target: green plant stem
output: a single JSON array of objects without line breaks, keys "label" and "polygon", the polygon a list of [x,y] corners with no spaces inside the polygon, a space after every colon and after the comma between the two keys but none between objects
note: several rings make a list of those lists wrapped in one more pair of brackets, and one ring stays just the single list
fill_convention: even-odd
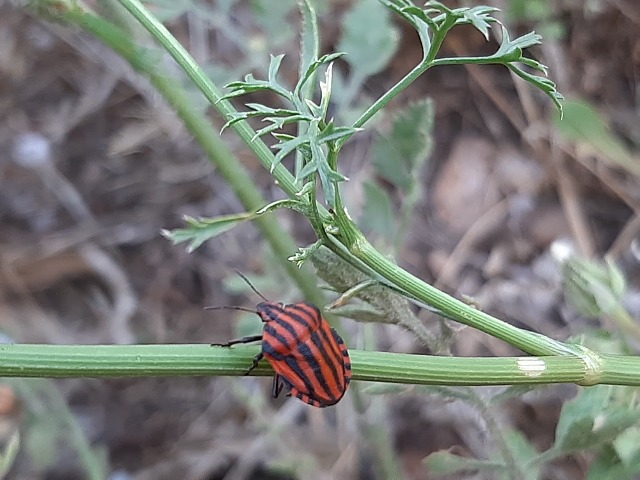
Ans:
[{"label": "green plant stem", "polygon": [[[253,181],[239,161],[221,140],[208,119],[194,106],[175,80],[160,70],[158,65],[149,65],[149,52],[139,48],[132,48],[130,38],[117,27],[100,18],[77,9],[73,9],[63,15],[63,20],[79,26],[102,41],[128,61],[134,69],[144,74],[164,98],[173,108],[202,148],[207,156],[216,166],[219,172],[228,182],[246,209],[250,211],[262,207],[267,203],[256,188]],[[272,213],[256,218],[255,222],[284,268],[294,280],[306,298],[321,306],[324,302],[324,297],[313,279],[286,259],[297,247],[293,239],[280,227]]]},{"label": "green plant stem", "polygon": [[[531,354],[540,355],[580,355],[588,353],[537,334],[521,330],[467,305],[441,292],[406,272],[388,260],[372,247],[353,223],[348,218],[343,208],[336,208],[335,221],[340,230],[339,239],[346,249],[329,241],[326,233],[322,230],[322,221],[317,218],[312,223],[317,232],[334,252],[351,264],[398,291],[441,311],[443,315],[495,336]],[[236,191],[248,210],[256,208],[265,203],[256,191],[244,169],[232,156],[212,131],[206,119],[198,119],[187,108],[181,93],[171,83],[147,68],[145,72],[156,86],[179,112],[191,130]],[[195,84],[226,119],[235,111],[229,102],[222,100],[220,92],[188,53],[166,29],[138,0],[118,0],[171,55]],[[430,67],[439,61],[422,62],[369,108],[353,126],[360,127],[379,110]],[[266,168],[273,166],[273,155],[246,122],[238,122],[234,126],[240,136],[254,152]],[[285,258],[295,250],[294,243],[285,239],[273,226],[271,217],[263,217],[256,220],[279,258]],[[100,38],[132,62],[137,50],[129,44],[117,45],[98,28],[91,28],[90,22],[82,23],[81,18],[97,18],[83,13],[77,16],[76,22]],[[312,302],[323,304],[322,297],[311,281],[289,262],[285,262],[285,266],[294,279],[300,284],[304,294]],[[278,184],[291,198],[297,191],[293,177],[282,165],[278,165],[273,172]],[[317,216],[327,217],[326,210],[319,206],[316,211]]]},{"label": "green plant stem", "polygon": [[[640,386],[640,357],[601,355],[593,363],[586,363],[579,357],[568,356],[536,357],[460,358],[351,350],[353,380],[413,384],[461,386],[564,383],[585,385],[608,384]],[[160,376],[213,376],[218,375],[243,376],[260,346],[243,346],[228,348],[205,345],[67,345],[12,344],[0,346],[0,377],[137,377]],[[268,376],[274,374],[267,362],[261,362],[251,375]]]},{"label": "green plant stem", "polygon": [[[200,67],[195,60],[165,27],[137,0],[117,0],[121,5],[146,29],[157,42],[161,44],[226,121],[230,119],[232,113],[237,113],[229,101],[223,99],[223,95],[217,87]],[[266,145],[256,134],[246,121],[236,122],[232,127],[255,154],[266,169],[271,170],[274,163],[274,156]],[[279,164],[273,168],[272,174],[276,179],[279,186],[288,196],[294,198],[298,190],[294,178],[283,165]]]},{"label": "green plant stem", "polygon": [[[335,218],[339,231],[339,238],[350,253],[372,270],[384,278],[386,284],[412,298],[438,309],[445,317],[450,318],[494,336],[532,355],[581,355],[587,352],[538,334],[520,329],[472,307],[452,297],[412,275],[385,257],[370,244],[344,211],[337,209]],[[336,252],[335,244],[327,245]]]},{"label": "green plant stem", "polygon": [[[398,289],[427,304],[434,306],[452,318],[496,336],[529,353],[536,354],[566,354],[572,351],[561,343],[518,329],[460,302],[419,280],[390,262],[365,241],[367,246],[372,247],[361,256],[356,254],[357,259],[387,280]],[[156,20],[138,0],[118,0],[171,55],[203,93],[226,119],[235,111],[229,102],[221,99],[221,95],[217,88],[188,53],[161,23]],[[433,63],[429,62],[422,62],[369,108],[353,126],[357,127],[362,126],[368,119],[422,74]],[[238,122],[234,126],[241,137],[250,146],[266,168],[270,168],[273,163],[273,156],[261,140],[255,138],[255,133],[246,122]],[[296,189],[293,177],[282,165],[278,165],[273,173],[281,188],[291,197],[295,197]],[[352,238],[342,238],[350,252],[354,253],[349,246],[364,238],[357,228],[349,221],[349,227],[342,230],[341,235]],[[357,268],[361,268],[360,264],[333,245],[328,245],[334,252]],[[318,228],[321,223],[316,219],[316,230],[322,238],[327,236]],[[317,295],[308,295],[305,290],[308,300],[317,302]],[[297,279],[301,275],[290,268],[288,270]],[[343,216],[343,209],[339,206],[336,218]],[[261,218],[259,225],[269,223],[269,218]],[[317,208],[317,215],[325,215],[325,209]],[[231,183],[235,189],[239,182],[234,179]],[[283,258],[287,257],[295,248],[290,248]],[[204,139],[212,143],[213,134]],[[249,209],[257,207],[252,204]]]},{"label": "green plant stem", "polygon": [[514,455],[513,446],[510,444],[505,436],[506,431],[497,417],[496,413],[491,407],[491,403],[484,398],[479,392],[471,390],[468,396],[473,398],[472,403],[478,410],[482,419],[485,423],[490,435],[499,450],[506,471],[510,478],[515,478],[522,479],[526,478],[524,467],[521,463],[517,462]]},{"label": "green plant stem", "polygon": [[636,321],[632,317],[628,312],[622,305],[618,304],[613,308],[611,312],[608,312],[608,316],[613,319],[620,329],[629,335],[633,336],[636,340],[640,340],[640,327]]},{"label": "green plant stem", "polygon": [[[392,100],[425,72],[429,68],[429,64],[422,62],[415,67],[390,89],[386,92],[377,100],[365,110],[352,126],[355,128],[360,128],[378,112],[388,104]],[[338,152],[350,137],[344,137],[336,141],[337,147]]]}]

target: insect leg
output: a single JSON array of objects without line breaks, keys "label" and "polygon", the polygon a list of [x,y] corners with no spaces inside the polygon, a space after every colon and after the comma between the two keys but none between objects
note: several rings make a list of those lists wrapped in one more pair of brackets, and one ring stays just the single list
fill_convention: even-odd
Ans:
[{"label": "insect leg", "polygon": [[284,383],[282,382],[279,374],[275,374],[274,378],[273,379],[272,394],[273,398],[278,398],[281,392],[284,385]]},{"label": "insect leg", "polygon": [[261,351],[260,353],[256,355],[253,359],[252,365],[245,373],[245,375],[248,375],[253,369],[257,367],[261,359],[262,359],[264,355]]},{"label": "insect leg", "polygon": [[229,342],[223,343],[212,343],[211,346],[229,347],[236,344],[240,344],[253,342],[262,340],[262,335],[257,335],[247,336],[237,339],[230,340]]}]

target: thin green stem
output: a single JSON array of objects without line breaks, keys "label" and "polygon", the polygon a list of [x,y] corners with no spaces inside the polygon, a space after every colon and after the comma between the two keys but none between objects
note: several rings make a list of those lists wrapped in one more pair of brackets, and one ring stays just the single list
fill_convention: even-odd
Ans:
[{"label": "thin green stem", "polygon": [[[232,114],[237,112],[228,100],[223,100],[223,95],[217,87],[200,67],[195,60],[168,30],[137,0],[117,0],[147,30],[156,41],[162,45],[225,120],[229,120]],[[239,121],[232,126],[250,149],[254,152],[265,168],[270,170],[274,163],[274,155],[249,125],[246,121]],[[295,179],[285,167],[279,164],[274,168],[272,173],[279,185],[288,196],[293,198],[298,190],[295,184]]]},{"label": "thin green stem", "polygon": [[[431,65],[422,62],[416,66],[395,85],[371,105],[361,115],[354,123],[352,126],[355,128],[360,128],[379,111],[398,95],[406,89],[412,83],[424,73]],[[344,137],[336,141],[337,149],[338,152],[350,137]]]},{"label": "thin green stem", "polygon": [[505,431],[500,422],[491,408],[490,402],[485,401],[485,399],[475,391],[470,391],[468,397],[472,398],[471,402],[479,411],[481,417],[485,423],[490,434],[490,438],[496,443],[503,461],[505,469],[509,474],[511,478],[526,478],[525,473],[522,469],[524,467],[516,461],[510,445],[504,435]]},{"label": "thin green stem", "polygon": [[437,308],[446,316],[498,338],[532,355],[561,355],[576,354],[575,350],[562,343],[538,334],[517,328],[482,311],[474,308],[426,283],[402,269],[382,255],[367,242],[360,244],[358,257],[366,264],[411,296]]},{"label": "thin green stem", "polygon": [[[102,19],[76,9],[74,9],[63,15],[62,19],[77,25],[94,35],[123,57],[137,70],[146,76],[157,90],[174,109],[209,158],[216,166],[220,174],[225,177],[244,206],[249,211],[262,207],[267,203],[256,188],[253,181],[239,161],[221,140],[208,119],[194,106],[175,80],[160,70],[158,65],[149,65],[149,54],[143,49],[132,47],[129,37],[118,28]],[[286,260],[297,248],[293,239],[279,226],[274,216],[269,214],[254,219],[256,224],[287,272],[294,280],[306,298],[320,305],[324,304],[324,296],[312,278],[294,265]]]},{"label": "thin green stem", "polygon": [[453,16],[448,16],[444,23],[438,28],[434,30],[433,40],[430,42],[429,49],[426,55],[425,62],[428,65],[432,66],[434,60],[437,55],[448,32],[455,24],[456,20]]},{"label": "thin green stem", "polygon": [[[453,386],[573,383],[584,385],[609,384],[640,386],[640,357],[603,355],[591,364],[576,356],[477,358],[443,357],[351,350],[353,379],[377,382]],[[228,348],[205,345],[66,345],[13,344],[0,346],[0,377],[118,377],[243,375],[260,346],[243,346]],[[268,376],[274,374],[267,362],[261,362],[251,375]]]},{"label": "thin green stem", "polygon": [[482,65],[487,64],[496,64],[505,65],[505,61],[501,59],[494,56],[485,56],[483,57],[451,57],[436,59],[435,58],[431,64],[432,67],[438,66],[451,65],[459,65],[478,64]]}]

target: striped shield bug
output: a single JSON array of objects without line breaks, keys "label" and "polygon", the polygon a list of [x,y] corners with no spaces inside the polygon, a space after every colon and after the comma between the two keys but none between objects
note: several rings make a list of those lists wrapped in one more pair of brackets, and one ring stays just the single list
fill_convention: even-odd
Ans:
[{"label": "striped shield bug", "polygon": [[324,407],[334,405],[344,396],[351,379],[351,363],[347,348],[342,339],[322,316],[320,310],[314,305],[304,302],[293,304],[286,304],[269,301],[253,286],[245,276],[237,272],[249,286],[263,301],[253,310],[242,307],[207,307],[207,309],[232,309],[256,313],[264,323],[263,334],[245,337],[212,346],[230,347],[239,344],[261,341],[261,352],[255,356],[246,374],[250,373],[264,357],[268,360],[275,372],[272,391],[274,398],[278,397],[284,387],[294,396],[308,404],[317,407]]}]

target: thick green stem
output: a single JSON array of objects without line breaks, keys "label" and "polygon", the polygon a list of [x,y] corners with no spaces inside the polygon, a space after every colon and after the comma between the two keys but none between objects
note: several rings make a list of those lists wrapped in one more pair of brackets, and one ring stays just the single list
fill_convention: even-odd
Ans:
[{"label": "thick green stem", "polygon": [[[586,363],[581,357],[567,356],[542,357],[464,358],[430,356],[350,350],[354,380],[412,384],[462,386],[493,385],[567,383],[590,385],[602,383],[640,386],[640,357],[601,355],[593,363]],[[0,346],[0,377],[118,377],[243,375],[260,347],[244,346],[228,348],[205,345],[65,345],[13,344]],[[268,376],[274,374],[267,362],[261,362],[251,375]]]},{"label": "thick green stem", "polygon": [[[445,316],[482,331],[502,340],[532,355],[582,355],[586,353],[576,347],[570,346],[541,335],[514,327],[480,310],[473,308],[415,277],[385,257],[372,246],[348,217],[346,212],[336,212],[336,224],[339,230],[339,237],[350,253],[383,278],[386,284],[414,299],[436,308]],[[336,251],[332,243],[329,247]]]}]

